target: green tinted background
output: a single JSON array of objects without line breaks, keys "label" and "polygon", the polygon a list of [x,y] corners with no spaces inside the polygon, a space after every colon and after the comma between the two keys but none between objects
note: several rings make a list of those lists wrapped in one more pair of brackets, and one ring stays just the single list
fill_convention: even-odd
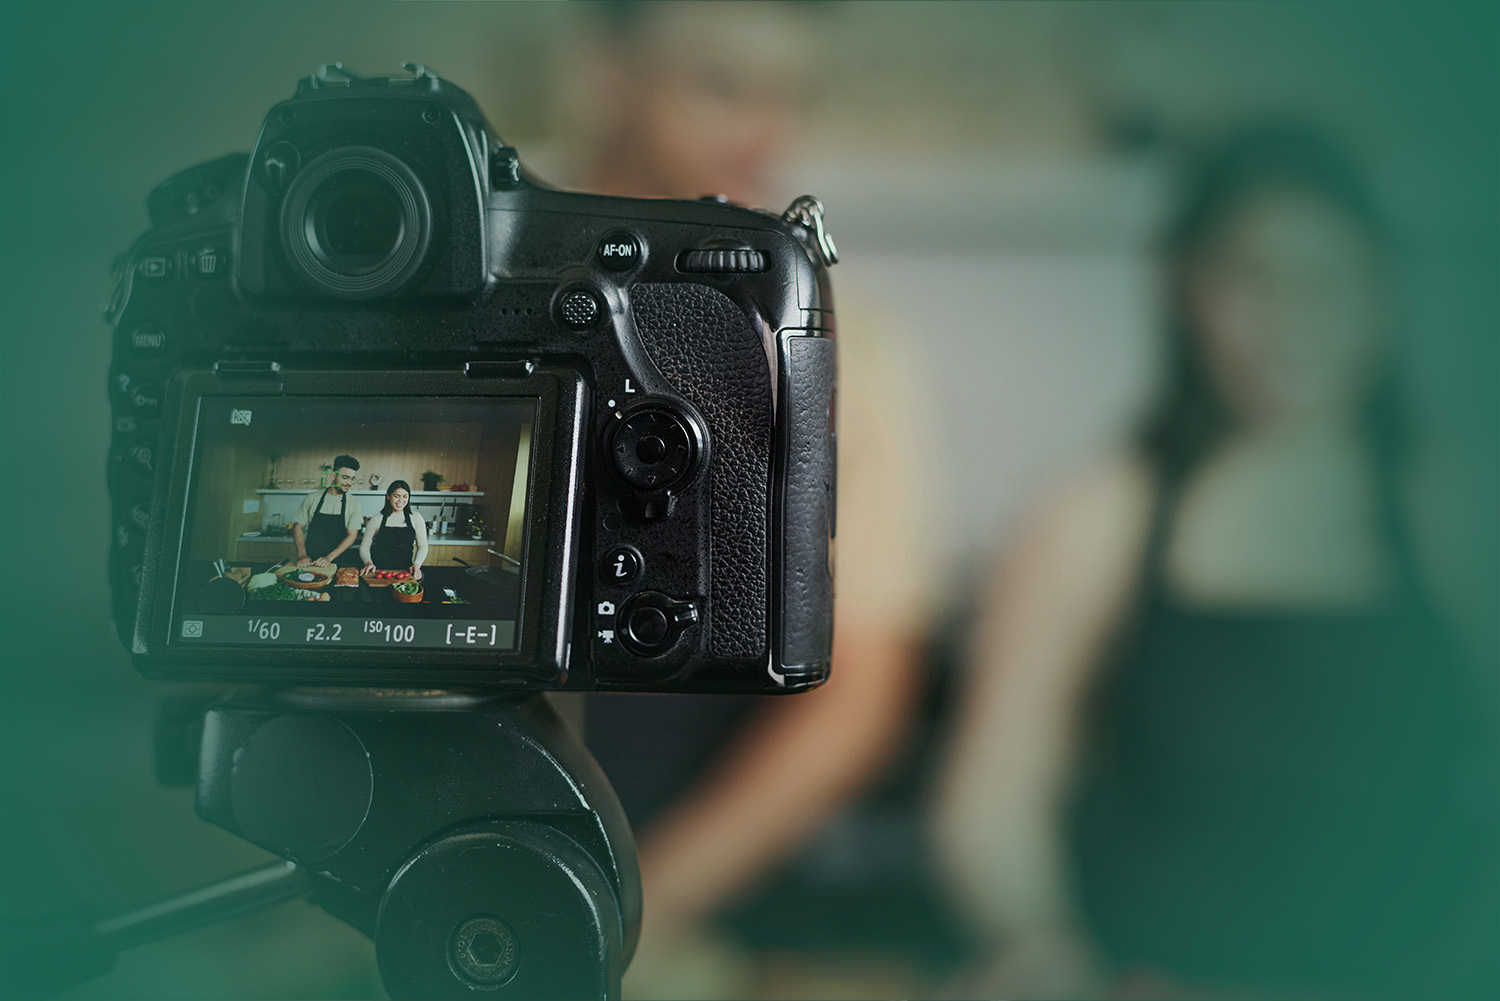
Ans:
[{"label": "green tinted background", "polygon": [[[250,146],[266,108],[291,94],[295,79],[332,58],[372,73],[418,57],[470,90],[511,143],[550,139],[549,82],[567,71],[568,15],[557,4],[110,4],[25,4],[4,15],[3,153],[0,157],[0,463],[7,505],[0,559],[8,578],[0,608],[5,688],[0,707],[0,918],[89,903],[120,909],[266,860],[264,853],[193,817],[191,789],[162,789],[153,783],[149,725],[161,686],[139,679],[112,634],[105,569],[109,535],[105,474],[108,329],[101,315],[112,260],[146,229],[145,193],[178,168]],[[1267,108],[1307,112],[1342,128],[1392,167],[1386,187],[1413,236],[1408,272],[1421,322],[1403,349],[1402,366],[1424,425],[1465,460],[1462,489],[1482,515],[1452,525],[1463,556],[1452,569],[1473,616],[1492,619],[1497,608],[1497,350],[1500,133],[1494,53],[1500,25],[1494,5],[1216,5],[1184,17],[1178,5],[834,5],[823,26],[839,42],[829,52],[814,163],[841,234],[847,274],[890,250],[893,223],[949,160],[1027,163],[1040,154],[1093,156],[1147,118],[1188,133]],[[110,976],[74,990],[76,997],[365,997],[380,993],[369,943],[313,907],[296,904],[127,954]],[[1043,219],[1021,234],[966,224],[976,214],[909,219],[900,236],[905,254],[1031,253],[1069,238]],[[925,360],[934,370],[994,363],[940,346]],[[1066,53],[1036,54],[1061,39]],[[872,196],[870,175],[890,182]],[[1494,655],[1493,627],[1480,638]]]}]

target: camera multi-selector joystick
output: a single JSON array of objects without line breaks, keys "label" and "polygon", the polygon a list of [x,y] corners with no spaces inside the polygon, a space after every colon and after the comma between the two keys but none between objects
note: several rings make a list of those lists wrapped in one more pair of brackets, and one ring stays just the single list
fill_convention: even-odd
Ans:
[{"label": "camera multi-selector joystick", "polygon": [[700,466],[704,439],[699,421],[680,407],[665,401],[644,401],[622,414],[606,434],[605,451],[614,473],[635,492],[636,512],[646,520],[654,520],[670,514],[674,492],[691,481]]}]

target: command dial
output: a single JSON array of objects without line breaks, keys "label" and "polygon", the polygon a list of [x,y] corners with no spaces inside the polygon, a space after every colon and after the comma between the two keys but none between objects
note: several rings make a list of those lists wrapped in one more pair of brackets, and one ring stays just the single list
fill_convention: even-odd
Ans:
[{"label": "command dial", "polygon": [[615,425],[607,446],[614,469],[627,484],[642,491],[665,491],[688,480],[693,473],[698,452],[698,437],[686,416],[662,405],[649,405],[625,416]]}]

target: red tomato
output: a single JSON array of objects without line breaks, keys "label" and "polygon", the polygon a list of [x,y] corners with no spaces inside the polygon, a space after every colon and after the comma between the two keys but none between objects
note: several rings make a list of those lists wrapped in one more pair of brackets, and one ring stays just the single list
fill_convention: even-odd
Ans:
[{"label": "red tomato", "polygon": [[411,576],[409,572],[401,571],[396,573],[396,579],[401,580],[407,579]]}]

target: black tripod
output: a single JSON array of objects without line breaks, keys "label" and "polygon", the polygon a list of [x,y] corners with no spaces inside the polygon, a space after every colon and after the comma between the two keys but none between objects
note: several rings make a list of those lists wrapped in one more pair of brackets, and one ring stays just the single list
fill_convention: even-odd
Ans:
[{"label": "black tripod", "polygon": [[500,697],[429,691],[299,689],[237,693],[194,708],[185,725],[161,726],[158,740],[185,737],[195,759],[198,815],[286,859],[101,922],[74,918],[34,923],[5,945],[7,964],[24,965],[33,989],[56,991],[107,971],[119,950],[301,896],[373,938],[382,980],[392,998],[615,998],[638,933],[641,895],[633,838],[617,799],[599,768],[543,695]]}]

